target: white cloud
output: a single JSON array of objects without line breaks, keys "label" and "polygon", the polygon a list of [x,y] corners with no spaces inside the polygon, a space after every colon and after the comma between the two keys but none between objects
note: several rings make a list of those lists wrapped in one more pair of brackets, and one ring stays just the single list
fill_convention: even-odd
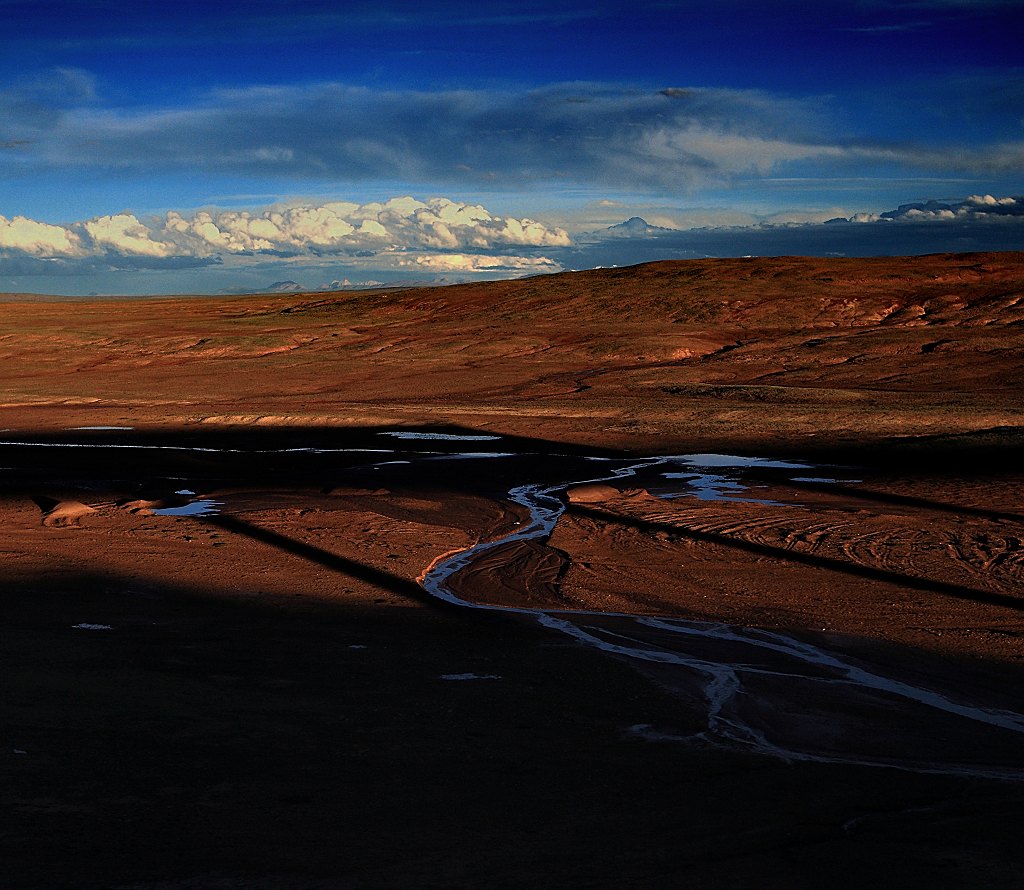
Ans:
[{"label": "white cloud", "polygon": [[494,256],[456,254],[434,254],[399,260],[401,266],[417,266],[435,272],[492,272],[497,271],[546,272],[560,271],[561,265],[548,257]]},{"label": "white cloud", "polygon": [[[558,83],[535,89],[425,91],[376,89],[329,82],[210,91],[186,105],[158,108],[121,107],[90,98],[89,86],[69,83],[66,71],[58,82],[79,97],[69,110],[60,90],[49,88],[33,104],[22,101],[24,91],[0,91],[0,116],[6,117],[4,139],[19,148],[0,157],[0,168],[67,174],[70,169],[97,168],[127,176],[203,171],[264,179],[284,178],[308,182],[418,182],[431,189],[502,183],[518,188],[578,184],[683,194],[694,187],[821,165],[883,176],[896,170],[915,170],[931,175],[956,171],[1004,176],[1018,172],[1024,162],[1017,117],[995,129],[981,127],[948,129],[940,138],[912,132],[855,133],[837,117],[837,97],[807,95],[800,98],[754,90],[675,87],[644,90],[629,84]],[[468,221],[459,215],[431,226],[431,244],[451,244]],[[954,108],[979,106],[992,91],[992,79],[964,85]],[[389,208],[407,220],[413,208],[404,205]]]},{"label": "white cloud", "polygon": [[21,216],[16,216],[10,219],[0,215],[0,250],[12,250],[38,257],[69,256],[78,256],[82,251],[80,240],[75,234],[65,228],[40,222]]},{"label": "white cloud", "polygon": [[681,158],[689,158],[702,161],[717,173],[731,175],[752,173],[767,174],[784,162],[842,157],[845,151],[840,147],[730,132],[695,125],[684,128],[663,128],[647,134],[642,141],[642,153],[657,163],[678,164]]},{"label": "white cloud", "polygon": [[911,208],[903,214],[904,218],[915,220],[924,220],[928,219],[939,220],[951,220],[956,218],[957,214],[953,211],[949,209],[929,210],[923,210],[915,208]]},{"label": "white cloud", "polygon": [[345,202],[333,202],[317,206],[300,205],[254,212],[243,211],[199,212],[189,220],[177,213],[168,214],[164,226],[168,237],[197,252],[216,250],[232,252],[341,253],[350,250],[395,247],[417,250],[491,249],[508,246],[567,246],[571,243],[567,232],[527,219],[493,216],[483,207],[435,197],[425,202],[407,196],[361,205]]},{"label": "white cloud", "polygon": [[523,247],[566,247],[572,243],[565,230],[525,218],[494,216],[483,207],[436,197],[424,202],[408,196],[361,205],[349,202],[271,207],[261,210],[200,211],[190,214],[174,211],[144,222],[128,212],[98,217],[68,226],[57,226],[21,217],[0,218],[0,249],[41,257],[57,256],[208,257],[220,254],[249,254],[324,255],[386,250],[463,252]]},{"label": "white cloud", "polygon": [[[351,202],[298,203],[248,210],[171,211],[161,216],[141,218],[128,211],[58,226],[20,216],[0,218],[0,257],[5,275],[79,276],[117,271],[219,268],[226,274],[248,274],[273,268],[278,278],[286,277],[279,268],[310,269],[320,278],[350,275],[373,281],[382,273],[393,273],[402,279],[439,276],[496,278],[685,256],[792,253],[797,249],[819,256],[839,251],[851,255],[972,249],[1018,249],[1024,197],[978,194],[954,202],[927,201],[902,205],[894,210],[844,215],[839,209],[782,211],[767,217],[716,208],[691,208],[599,202],[580,211],[601,223],[572,241],[563,228],[522,217],[499,216],[481,206],[438,197],[422,200],[407,196],[363,204]],[[656,229],[618,231],[623,238],[600,237],[601,229],[641,214]],[[823,225],[834,220],[864,225]]]},{"label": "white cloud", "polygon": [[[373,89],[329,82],[294,86],[263,86],[210,92],[188,107],[152,109],[81,108],[32,132],[36,141],[23,162],[45,168],[115,167],[123,171],[196,170],[335,181],[402,180],[437,184],[504,181],[520,188],[552,181],[670,187],[676,192],[696,183],[769,169],[782,163],[840,152],[824,127],[821,98],[801,100],[749,90],[703,89],[638,90],[630,85],[583,83],[554,84],[534,90],[464,90],[441,92]],[[465,219],[442,219],[443,224],[466,225]],[[410,207],[392,208],[407,218]]]},{"label": "white cloud", "polygon": [[1021,200],[1013,197],[996,198],[991,195],[973,195],[966,198],[964,204],[984,208],[1007,207],[1015,207]]},{"label": "white cloud", "polygon": [[966,223],[970,224],[1008,222],[1024,217],[1024,197],[1018,196],[995,197],[987,195],[971,195],[962,201],[944,202],[933,200],[904,204],[893,210],[881,212],[857,212],[846,217],[840,212],[832,213],[833,218],[840,218],[852,223],[870,224],[875,223]]},{"label": "white cloud", "polygon": [[1024,216],[1024,198],[1017,196],[996,197],[987,195],[973,195],[960,202],[945,203],[936,201],[931,201],[902,205],[894,211],[885,212],[882,217],[896,220],[927,221],[995,221]]},{"label": "white cloud", "polygon": [[286,209],[269,209],[261,212],[237,211],[223,211],[216,214],[202,210],[189,219],[177,212],[168,213],[161,228],[165,236],[176,241],[183,250],[201,254],[216,251],[235,253],[281,252],[301,253],[340,247],[357,229],[327,207],[294,207]]},{"label": "white cloud", "polygon": [[169,257],[175,254],[172,245],[153,240],[151,231],[133,215],[128,213],[123,213],[110,216],[98,217],[83,223],[82,227],[88,234],[95,248],[100,250],[128,256]]}]

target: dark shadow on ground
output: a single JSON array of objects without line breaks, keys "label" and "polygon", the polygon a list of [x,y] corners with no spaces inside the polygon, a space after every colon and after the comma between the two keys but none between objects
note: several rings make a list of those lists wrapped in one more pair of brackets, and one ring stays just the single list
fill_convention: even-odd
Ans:
[{"label": "dark shadow on ground", "polygon": [[[372,483],[376,464],[387,462],[389,475],[402,480],[404,471],[397,461],[430,459],[429,479],[439,485],[458,480],[462,488],[495,491],[509,478],[508,461],[497,458],[455,461],[450,458],[460,454],[515,454],[520,465],[530,464],[532,473],[554,480],[564,463],[585,456],[613,456],[613,452],[515,436],[494,437],[490,432],[455,426],[330,428],[326,427],[203,427],[174,429],[120,431],[10,432],[0,434],[0,498],[7,493],[47,497],[53,492],[78,488],[98,490],[105,485],[143,497],[164,494],[176,487],[171,482],[193,482],[209,487],[301,487],[329,488],[357,477],[362,484]],[[424,485],[424,469],[418,466],[407,474],[413,484]],[[461,439],[393,437],[394,432],[416,435],[470,437]]]},{"label": "dark shadow on ground", "polygon": [[[285,598],[218,598],[201,589],[149,584],[111,575],[81,574],[5,586],[0,600],[3,719],[0,729],[1,887],[170,890],[203,887],[309,888],[586,886],[591,887],[866,886],[880,871],[903,886],[1011,886],[1024,864],[1017,829],[1024,815],[1024,797],[1018,785],[852,767],[788,763],[673,742],[647,742],[629,728],[643,724],[682,738],[701,728],[676,702],[621,663],[513,621],[469,627],[434,610],[402,606],[354,607]],[[497,679],[446,681],[468,672]],[[75,629],[82,622],[111,625],[111,630]]]},{"label": "dark shadow on ground", "polygon": [[[389,454],[434,452],[439,457],[465,452],[512,453],[533,459],[539,469],[556,457],[641,457],[650,452],[625,452],[521,436],[498,435],[490,431],[455,425],[384,427],[217,426],[204,424],[186,427],[127,430],[9,431],[0,434],[0,461],[11,473],[1,481],[5,490],[19,488],[18,477],[29,477],[26,484],[49,478],[60,480],[91,474],[99,479],[198,474],[230,481],[244,480],[261,484],[320,479],[330,471],[397,459]],[[810,441],[772,447],[771,453],[725,443],[717,450],[744,455],[854,464],[876,471],[933,472],[980,478],[1019,470],[1024,428],[1002,427],[962,436],[867,439],[860,443],[821,447]],[[686,454],[709,450],[674,440],[657,449],[657,454]],[[388,434],[397,433],[475,437],[463,440],[401,439]],[[441,459],[435,464],[439,475],[446,472]]]},{"label": "dark shadow on ground", "polygon": [[1024,514],[993,510],[963,505],[945,503],[922,497],[870,490],[839,483],[819,483],[804,481],[797,481],[753,468],[743,474],[749,478],[762,480],[776,486],[827,493],[837,495],[856,500],[869,501],[964,516],[969,516],[991,520],[1024,523]]},{"label": "dark shadow on ground", "polygon": [[464,612],[464,607],[431,596],[417,583],[369,565],[347,558],[256,525],[231,515],[221,514],[199,517],[201,522],[235,534],[243,535],[322,566],[368,583],[414,602],[444,610]]}]

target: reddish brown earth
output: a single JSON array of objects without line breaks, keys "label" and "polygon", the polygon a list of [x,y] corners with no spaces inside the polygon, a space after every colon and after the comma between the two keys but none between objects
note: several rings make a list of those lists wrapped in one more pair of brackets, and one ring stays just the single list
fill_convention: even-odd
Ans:
[{"label": "reddish brown earth", "polygon": [[516,281],[373,293],[58,303],[10,302],[3,306],[2,399],[7,426],[25,429],[95,424],[157,425],[247,423],[344,426],[401,423],[451,423],[560,441],[653,451],[677,447],[815,448],[884,437],[918,437],[1023,426],[1019,381],[1024,313],[1024,255],[982,254],[858,260],[781,258],[664,262],[628,269],[568,273]]},{"label": "reddish brown earth", "polygon": [[[451,578],[452,592],[473,603],[694,618],[784,633],[980,707],[1024,711],[1024,509],[1019,459],[1024,425],[1024,254],[866,260],[753,259],[680,262],[446,288],[351,294],[82,301],[13,298],[0,307],[0,438],[8,442],[189,446],[230,452],[0,446],[2,681],[0,887],[374,887],[378,886],[857,887],[873,881],[942,887],[1013,885],[1024,865],[1016,833],[1024,812],[1024,736],[922,713],[918,735],[869,698],[825,717],[831,686],[796,704],[770,683],[742,706],[752,722],[810,751],[852,752],[904,768],[784,760],[694,739],[709,727],[705,697],[687,672],[611,656],[515,616],[436,607],[415,582],[439,556],[514,531],[528,513],[506,496],[513,485],[580,480],[603,466],[583,457],[708,452],[766,455],[833,465],[806,474],[860,481],[804,484],[771,469],[745,475],[735,502],[658,497],[672,482],[655,473],[571,489],[551,539],[500,546]],[[516,451],[524,457],[422,462],[416,455],[284,452],[305,447]],[[400,444],[379,432],[428,428],[506,437],[493,442]],[[224,502],[221,513],[207,519],[154,514],[189,500],[178,487]],[[591,619],[614,639],[636,631],[626,618]],[[964,765],[962,773],[920,771],[925,763]],[[71,430],[83,426],[133,426],[125,431]],[[673,653],[676,641],[643,638]]]}]

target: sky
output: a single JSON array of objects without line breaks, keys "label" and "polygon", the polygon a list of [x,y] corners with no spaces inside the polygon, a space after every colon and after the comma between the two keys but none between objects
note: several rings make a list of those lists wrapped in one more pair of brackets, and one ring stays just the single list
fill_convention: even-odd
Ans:
[{"label": "sky", "polygon": [[70,294],[207,293],[470,280],[709,255],[786,254],[853,256],[1024,247],[1024,2],[1020,0],[636,0],[437,2],[399,0],[125,3],[114,0],[0,0],[0,291]]}]

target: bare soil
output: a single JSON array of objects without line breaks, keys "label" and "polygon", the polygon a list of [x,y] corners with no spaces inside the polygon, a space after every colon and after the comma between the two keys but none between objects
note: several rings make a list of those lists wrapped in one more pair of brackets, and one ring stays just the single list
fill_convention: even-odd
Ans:
[{"label": "bare soil", "polygon": [[[672,482],[657,474],[571,490],[552,538],[495,549],[452,579],[452,590],[473,603],[695,618],[794,634],[890,672],[993,707],[1024,711],[1024,510],[1020,464],[1024,409],[1024,254],[989,254],[867,260],[752,259],[681,262],[455,287],[378,293],[89,301],[12,300],[0,306],[0,440],[35,444],[0,445],[1,887],[237,888],[432,887],[860,887],[872,882],[939,887],[1014,885],[1024,865],[1016,830],[1024,816],[1024,782],[837,763],[793,762],[692,741],[708,727],[705,703],[676,675],[593,650],[517,616],[446,608],[430,600],[416,581],[439,556],[512,531],[527,513],[506,496],[513,484],[560,480],[585,457],[710,452],[801,458],[818,465],[806,474],[858,482],[800,482],[770,469],[743,476],[747,489],[730,502],[661,496]],[[513,451],[522,457],[405,464],[368,449],[403,448]],[[400,444],[380,434],[398,429],[503,436],[494,442]],[[887,721],[864,704],[855,740],[885,746]],[[925,748],[971,747],[971,734],[940,723]],[[222,504],[207,518],[159,513],[202,497]],[[1003,765],[1020,760],[1017,735],[994,753]],[[66,443],[133,447],[66,449]]]},{"label": "bare soil", "polygon": [[1,401],[7,426],[24,430],[107,424],[155,427],[238,424],[356,426],[447,423],[566,442],[641,451],[736,449],[814,451],[870,441],[979,433],[1023,427],[1018,373],[1024,348],[1024,254],[978,254],[856,260],[790,258],[683,261],[442,288],[337,294],[58,302],[10,302],[3,306]]}]

